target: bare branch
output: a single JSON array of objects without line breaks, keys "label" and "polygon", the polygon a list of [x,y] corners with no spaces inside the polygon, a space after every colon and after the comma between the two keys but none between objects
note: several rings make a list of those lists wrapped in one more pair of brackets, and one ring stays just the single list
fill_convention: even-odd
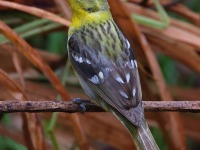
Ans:
[{"label": "bare branch", "polygon": [[[77,104],[71,101],[0,101],[0,112],[5,113],[24,112],[64,112],[68,113],[83,112],[82,108]],[[152,111],[156,112],[161,111],[170,111],[189,112],[200,112],[200,101],[143,101],[143,104],[145,111]],[[85,103],[86,108],[86,112],[101,112],[105,111],[101,108],[89,102]]]}]

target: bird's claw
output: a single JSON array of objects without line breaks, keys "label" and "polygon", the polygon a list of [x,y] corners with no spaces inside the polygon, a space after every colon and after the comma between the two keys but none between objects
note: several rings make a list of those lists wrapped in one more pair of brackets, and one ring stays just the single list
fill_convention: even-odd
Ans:
[{"label": "bird's claw", "polygon": [[82,115],[83,114],[86,112],[86,105],[91,102],[89,100],[85,100],[78,98],[76,98],[72,100],[72,102],[80,106],[81,110]]}]

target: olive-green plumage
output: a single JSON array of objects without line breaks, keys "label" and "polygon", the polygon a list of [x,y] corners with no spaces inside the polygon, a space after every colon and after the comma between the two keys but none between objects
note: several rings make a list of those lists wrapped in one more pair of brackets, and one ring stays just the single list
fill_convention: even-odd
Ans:
[{"label": "olive-green plumage", "polygon": [[152,136],[144,119],[144,115],[142,105],[142,96],[138,71],[137,67],[137,63],[135,59],[130,45],[128,41],[124,36],[115,23],[110,12],[107,0],[69,0],[69,3],[72,10],[72,23],[69,29],[69,35],[68,44],[69,56],[76,73],[84,90],[94,103],[104,108],[105,110],[110,111],[126,126],[133,138],[138,148],[138,149],[151,150],[157,150],[158,148]]}]

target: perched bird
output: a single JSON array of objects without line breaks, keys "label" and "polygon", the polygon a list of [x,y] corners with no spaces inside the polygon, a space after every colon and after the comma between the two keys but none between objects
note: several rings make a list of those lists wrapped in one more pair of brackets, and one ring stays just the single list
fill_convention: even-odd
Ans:
[{"label": "perched bird", "polygon": [[70,6],[72,11],[72,22],[69,29],[68,46],[68,51],[70,59],[81,85],[86,93],[91,99],[92,102],[102,107],[107,111],[111,112],[126,126],[134,140],[138,149],[147,150],[157,150],[158,148],[151,134],[144,118],[144,113],[142,105],[142,96],[137,63],[134,57],[131,45],[117,26],[112,17],[107,0],[68,0]]}]

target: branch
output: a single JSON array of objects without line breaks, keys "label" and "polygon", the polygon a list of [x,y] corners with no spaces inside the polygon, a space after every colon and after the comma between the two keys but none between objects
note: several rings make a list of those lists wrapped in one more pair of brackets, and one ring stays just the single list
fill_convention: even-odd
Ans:
[{"label": "branch", "polygon": [[[3,113],[25,112],[64,112],[68,113],[83,112],[82,108],[77,104],[71,101],[0,101],[0,112]],[[200,112],[200,101],[143,101],[143,104],[145,111],[152,111],[156,112],[161,111],[169,111],[190,112]],[[86,112],[103,112],[104,110],[90,102],[86,101],[88,102],[84,103],[86,107]]]}]

